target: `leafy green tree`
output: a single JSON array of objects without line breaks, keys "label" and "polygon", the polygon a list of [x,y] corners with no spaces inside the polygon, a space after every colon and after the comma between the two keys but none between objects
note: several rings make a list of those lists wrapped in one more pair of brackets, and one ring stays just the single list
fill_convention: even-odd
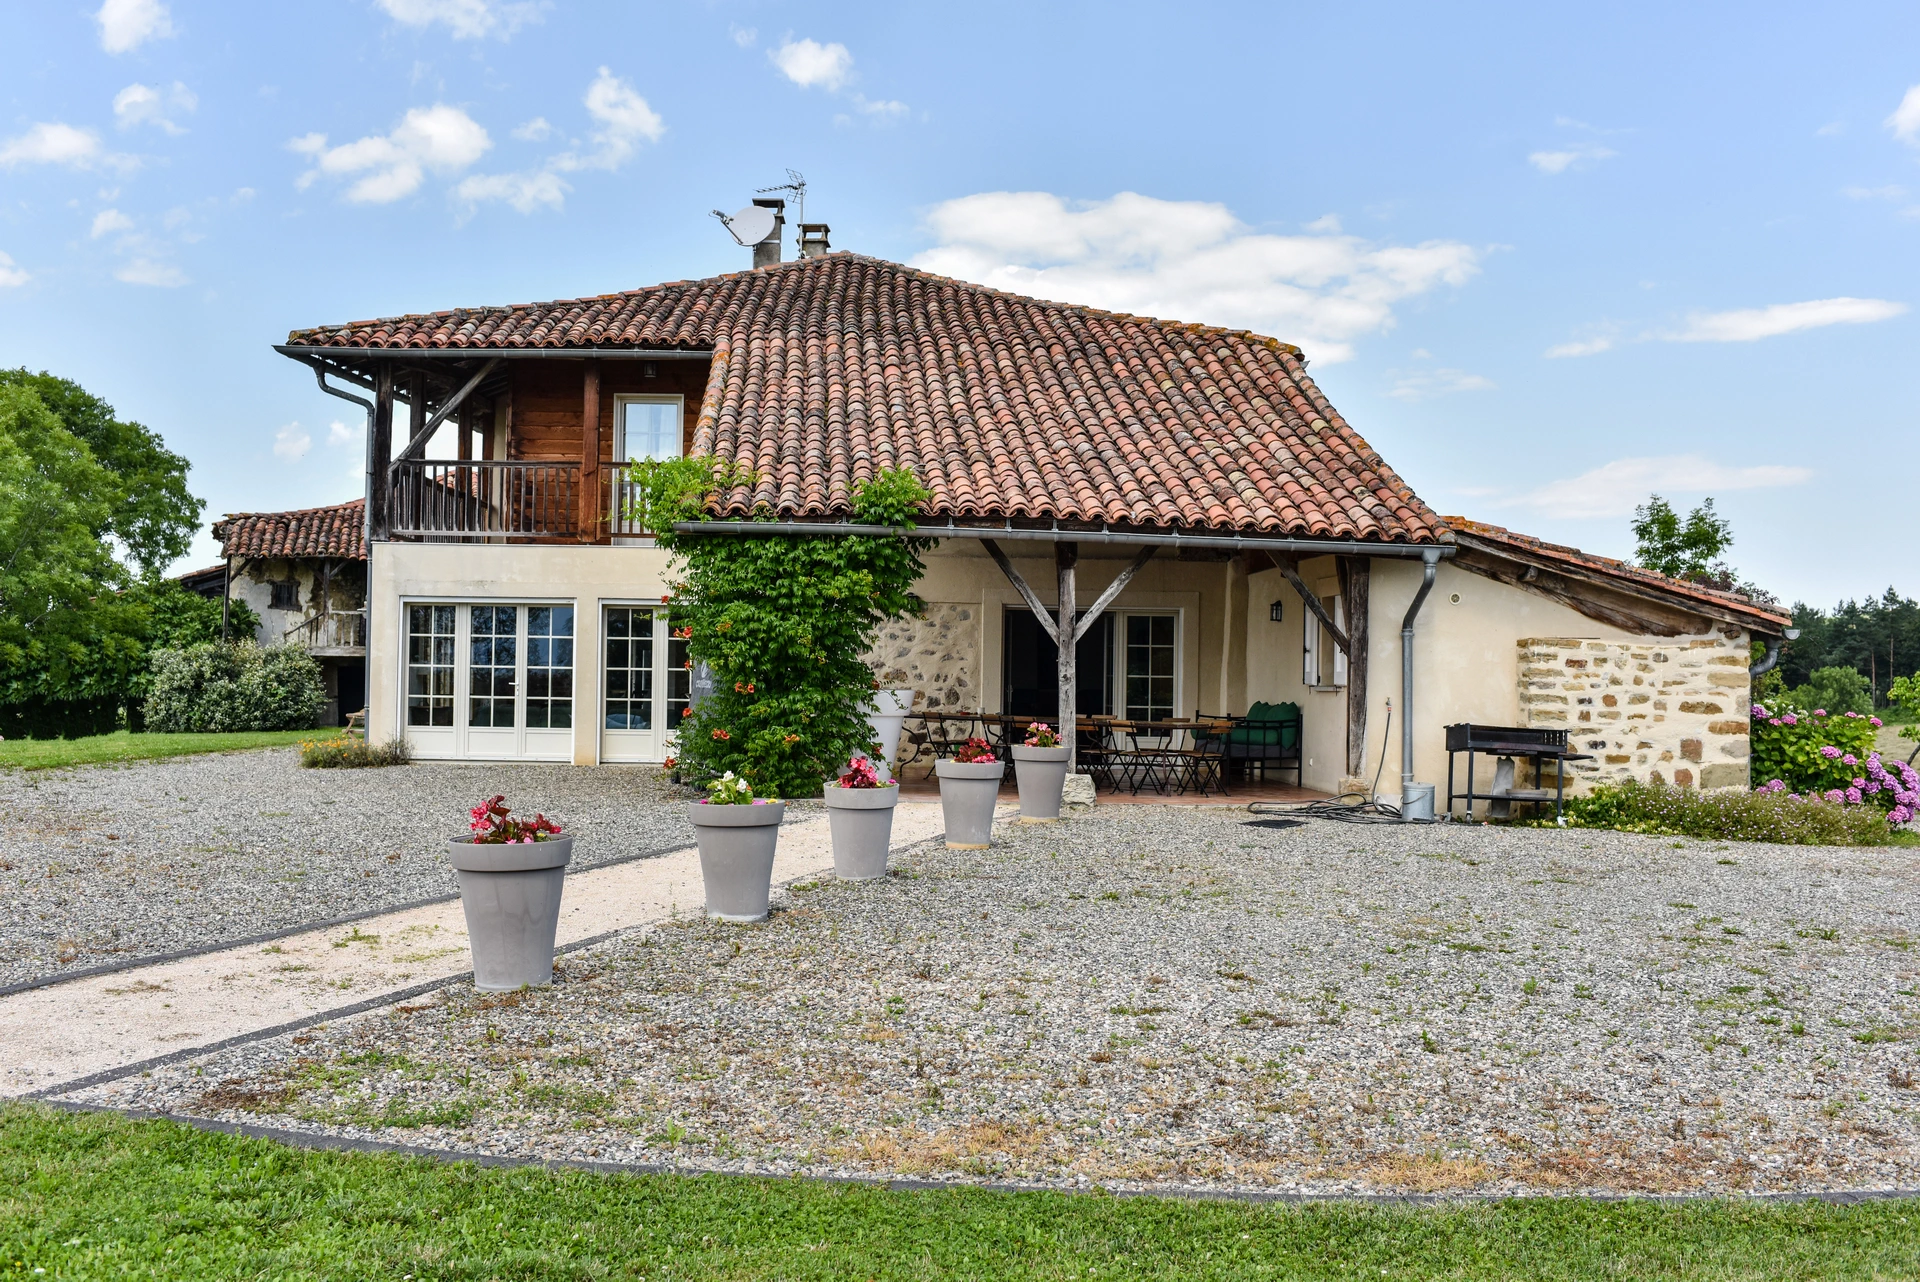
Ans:
[{"label": "leafy green tree", "polygon": [[1785,691],[1785,699],[1790,705],[1807,709],[1822,709],[1836,717],[1852,711],[1863,716],[1873,711],[1872,694],[1867,679],[1853,668],[1836,666],[1819,669],[1813,672],[1805,685],[1790,688]]},{"label": "leafy green tree", "polygon": [[1637,563],[1644,568],[1679,579],[1694,580],[1709,576],[1721,567],[1721,556],[1734,540],[1729,523],[1715,514],[1713,498],[1707,498],[1683,520],[1667,501],[1656,494],[1636,509],[1631,529],[1637,541]]},{"label": "leafy green tree", "polygon": [[71,436],[86,445],[95,461],[118,479],[122,493],[107,514],[104,531],[117,541],[143,576],[152,580],[187,552],[198,527],[204,503],[189,492],[186,480],[189,464],[185,458],[166,449],[160,435],[139,423],[118,419],[112,406],[70,380],[44,372],[34,374],[23,368],[0,371],[0,386],[31,390]]},{"label": "leafy green tree", "polygon": [[[687,636],[690,656],[711,666],[716,693],[700,702],[679,728],[679,768],[697,778],[734,771],[763,796],[814,796],[852,755],[875,750],[866,716],[875,681],[865,659],[882,623],[923,609],[911,587],[925,569],[919,556],[933,541],[898,537],[801,536],[755,537],[676,533],[675,522],[704,520],[713,493],[752,481],[751,475],[702,457],[635,465],[643,496],[639,516],[685,573],[673,588],[673,624]],[[928,494],[910,471],[884,472],[855,490],[852,521],[909,529]]]},{"label": "leafy green tree", "polygon": [[[146,637],[152,649],[182,649],[199,643],[220,641],[222,631],[222,602],[217,598],[204,596],[187,590],[174,580],[165,579],[149,585],[141,585],[134,593],[149,615]],[[237,640],[254,639],[260,625],[259,617],[245,601],[236,597],[230,601],[229,625],[231,637]]]}]

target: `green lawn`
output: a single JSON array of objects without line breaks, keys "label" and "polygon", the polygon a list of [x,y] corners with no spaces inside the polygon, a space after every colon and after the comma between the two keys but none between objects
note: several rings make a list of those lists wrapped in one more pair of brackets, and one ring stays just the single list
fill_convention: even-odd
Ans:
[{"label": "green lawn", "polygon": [[304,739],[325,737],[338,732],[327,730],[306,730],[192,734],[116,733],[70,739],[17,739],[0,742],[0,767],[39,769],[122,762],[247,749],[294,745]]},{"label": "green lawn", "polygon": [[548,1279],[1318,1278],[1735,1279],[1911,1278],[1920,1255],[1920,1201],[1851,1205],[1710,1202],[1669,1208],[1646,1202],[1531,1200],[1418,1209],[1332,1204],[1286,1207],[1090,1195],[902,1192],[792,1180],[606,1176],[307,1151],[154,1122],[11,1105],[0,1108],[0,1277]]}]

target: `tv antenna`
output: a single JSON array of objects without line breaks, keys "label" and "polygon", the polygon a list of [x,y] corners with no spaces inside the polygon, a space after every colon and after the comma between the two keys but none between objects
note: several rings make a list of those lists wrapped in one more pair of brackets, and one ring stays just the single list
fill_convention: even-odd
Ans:
[{"label": "tv antenna", "polygon": [[807,183],[802,173],[789,167],[785,170],[788,180],[785,184],[758,189],[756,194],[764,195],[779,192],[790,193],[796,205],[797,213],[796,223],[801,223],[805,221],[804,205]]}]

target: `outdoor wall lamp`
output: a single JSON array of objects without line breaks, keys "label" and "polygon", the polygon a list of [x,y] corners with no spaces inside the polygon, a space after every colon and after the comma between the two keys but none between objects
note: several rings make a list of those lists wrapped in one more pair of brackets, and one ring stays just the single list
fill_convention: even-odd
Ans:
[{"label": "outdoor wall lamp", "polygon": [[1283,621],[1283,601],[1279,600],[1274,600],[1270,606],[1270,620],[1277,623]]}]

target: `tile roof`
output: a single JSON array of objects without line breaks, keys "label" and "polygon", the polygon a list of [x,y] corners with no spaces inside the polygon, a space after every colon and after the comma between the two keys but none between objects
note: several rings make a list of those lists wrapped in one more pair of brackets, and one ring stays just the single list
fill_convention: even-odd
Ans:
[{"label": "tile roof", "polygon": [[1762,605],[1743,595],[1720,590],[1637,567],[1616,559],[1587,553],[1569,546],[1554,544],[1500,527],[1455,516],[1443,518],[1459,540],[1470,544],[1476,541],[1551,564],[1651,591],[1682,603],[1707,607],[1775,635],[1791,623],[1791,616],[1778,608]]},{"label": "tile roof", "polygon": [[229,514],[212,526],[213,537],[221,542],[224,556],[268,559],[314,557],[365,559],[364,530],[365,503],[363,498],[333,506],[273,513],[249,513]]},{"label": "tile roof", "polygon": [[1298,348],[1245,331],[1151,319],[1030,299],[844,252],[728,275],[577,300],[450,311],[295,331],[289,345],[361,350],[634,348],[712,351],[709,385],[695,426],[694,449],[753,467],[759,482],[722,505],[733,515],[763,507],[800,518],[844,515],[856,484],[884,467],[911,467],[933,493],[931,515],[1087,522],[1412,543],[1446,541],[1445,524],[1342,418],[1308,376]]}]

